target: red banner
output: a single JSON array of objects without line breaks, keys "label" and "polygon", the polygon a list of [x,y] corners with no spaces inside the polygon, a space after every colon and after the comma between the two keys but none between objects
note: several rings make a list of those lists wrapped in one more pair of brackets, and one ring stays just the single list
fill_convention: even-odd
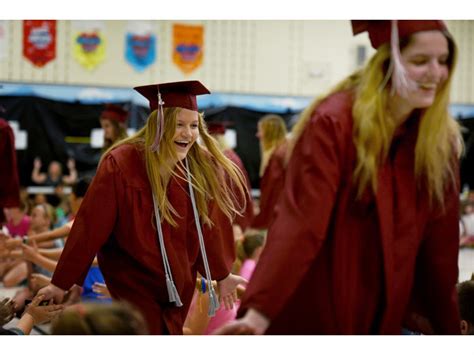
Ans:
[{"label": "red banner", "polygon": [[23,23],[23,55],[32,62],[32,64],[38,67],[42,67],[56,57],[56,20],[25,20]]}]

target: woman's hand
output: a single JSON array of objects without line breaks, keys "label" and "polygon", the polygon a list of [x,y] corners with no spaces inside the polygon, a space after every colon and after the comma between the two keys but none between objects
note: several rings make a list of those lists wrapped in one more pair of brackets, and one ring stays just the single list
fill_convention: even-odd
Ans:
[{"label": "woman's hand", "polygon": [[229,310],[233,308],[233,304],[237,301],[238,297],[237,296],[237,287],[240,285],[245,285],[249,282],[247,280],[240,276],[232,274],[229,274],[226,278],[218,282],[218,288],[220,296],[220,300],[224,303],[225,309]]},{"label": "woman's hand", "polygon": [[49,285],[39,290],[37,295],[44,295],[44,300],[49,300],[53,299],[56,304],[58,304],[62,303],[65,294],[65,290],[62,289],[50,283]]}]

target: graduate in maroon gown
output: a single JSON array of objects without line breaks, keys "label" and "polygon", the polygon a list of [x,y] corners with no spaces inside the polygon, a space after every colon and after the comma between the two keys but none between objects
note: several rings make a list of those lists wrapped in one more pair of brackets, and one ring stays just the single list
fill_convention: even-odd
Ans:
[{"label": "graduate in maroon gown", "polygon": [[242,215],[236,216],[235,223],[238,224],[243,232],[249,227],[254,217],[254,204],[250,193],[251,189],[250,179],[249,178],[248,173],[242,161],[235,151],[231,148],[225,138],[226,127],[230,124],[228,121],[220,122],[207,122],[208,132],[215,138],[222,150],[225,156],[233,162],[242,172],[245,177],[248,191],[246,202],[246,208]]},{"label": "graduate in maroon gown", "polygon": [[284,191],[277,209],[277,215],[268,231],[268,241],[243,298],[239,313],[240,319],[222,329],[218,333],[293,334],[401,334],[402,327],[437,334],[460,334],[460,325],[455,286],[458,274],[459,202],[458,158],[460,151],[461,134],[457,123],[448,113],[450,85],[456,60],[455,44],[443,21],[353,21],[354,34],[367,30],[376,52],[364,69],[337,87],[342,88],[317,101],[301,118],[304,123],[296,142],[288,165]]},{"label": "graduate in maroon gown", "polygon": [[[150,101],[151,113],[145,126],[133,136],[122,141],[105,153],[78,213],[50,285],[38,292],[59,302],[73,284],[81,285],[92,261],[96,254],[108,288],[113,298],[128,301],[140,309],[147,321],[151,334],[182,334],[182,327],[191,301],[198,271],[206,280],[206,287],[211,299],[209,313],[211,317],[219,307],[218,298],[210,280],[216,279],[221,300],[229,308],[236,299],[236,286],[245,282],[241,277],[230,274],[223,251],[224,236],[219,226],[226,217],[228,224],[243,207],[235,205],[232,193],[238,192],[243,196],[245,192],[245,178],[225,157],[205,129],[202,116],[197,110],[196,95],[210,93],[198,80],[136,87],[136,90]],[[232,191],[225,181],[232,181]],[[220,215],[218,224],[212,220]],[[199,136],[203,145],[195,141]]]},{"label": "graduate in maroon gown", "polygon": [[104,141],[103,152],[107,151],[112,145],[118,141],[127,137],[127,127],[128,111],[124,109],[120,106],[115,104],[107,104],[104,109],[99,118],[101,126],[104,132]]},{"label": "graduate in maroon gown", "polygon": [[288,143],[286,126],[283,118],[277,115],[272,114],[262,117],[259,121],[258,126],[257,137],[260,141],[261,158],[260,173],[260,187],[259,212],[252,221],[252,228],[261,229],[267,229],[274,215],[274,210],[284,186],[286,165],[286,158]]},{"label": "graduate in maroon gown", "polygon": [[5,217],[3,213],[3,208],[17,207],[20,206],[19,181],[16,160],[16,154],[13,131],[6,120],[0,118],[0,197],[0,225],[5,222]]}]

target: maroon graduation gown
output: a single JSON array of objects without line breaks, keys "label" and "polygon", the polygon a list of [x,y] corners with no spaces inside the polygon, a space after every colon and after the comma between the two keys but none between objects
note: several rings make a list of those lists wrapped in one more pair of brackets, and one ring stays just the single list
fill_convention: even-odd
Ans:
[{"label": "maroon graduation gown", "polygon": [[[168,188],[168,199],[182,218],[176,218],[179,227],[173,227],[165,221],[162,225],[165,245],[174,280],[183,305],[179,308],[168,302],[163,263],[159,248],[157,230],[153,227],[154,217],[152,195],[146,172],[143,155],[134,145],[122,145],[108,154],[100,165],[75,219],[73,226],[51,282],[61,288],[67,290],[75,283],[81,285],[96,254],[107,285],[113,298],[125,300],[136,306],[141,310],[147,321],[151,334],[182,334],[182,327],[193,295],[197,271],[205,276],[198,239],[187,183],[171,178]],[[218,228],[210,228],[202,224],[207,255],[213,279],[220,280],[226,277],[229,271],[223,256],[223,242]],[[211,206],[211,215],[216,216],[220,215],[216,207]]]},{"label": "maroon graduation gown", "polygon": [[260,201],[259,203],[260,211],[258,215],[256,215],[252,223],[252,228],[263,229],[267,229],[269,226],[273,217],[274,219],[275,208],[284,186],[286,168],[285,167],[285,161],[288,144],[285,141],[276,148],[272,154],[260,182]]},{"label": "maroon graduation gown", "polygon": [[14,135],[12,130],[7,121],[0,119],[0,223],[4,222],[3,207],[17,207],[20,205],[19,189],[19,183],[16,159],[16,153],[14,141]]},{"label": "maroon graduation gown", "polygon": [[247,186],[249,193],[246,197],[246,207],[244,212],[242,216],[237,216],[235,222],[237,224],[241,227],[242,231],[245,231],[252,221],[254,217],[254,207],[252,198],[250,194],[251,188],[250,180],[247,172],[239,156],[232,149],[228,149],[224,151],[224,153],[228,159],[238,166],[244,176],[246,180]]},{"label": "maroon graduation gown", "polygon": [[414,151],[417,133],[418,118],[410,119],[405,133],[392,144],[390,156],[379,169],[377,195],[367,192],[360,201],[355,199],[356,191],[351,177],[356,163],[356,153],[352,138],[352,93],[342,91],[327,98],[316,110],[297,144],[288,167],[284,191],[277,209],[277,215],[269,230],[268,242],[264,250],[242,301],[240,317],[250,308],[255,308],[272,320],[267,332],[273,334],[400,334],[404,318],[410,318],[410,310],[414,309],[427,319],[436,334],[459,334],[460,329],[455,287],[458,271],[458,186],[447,189],[445,211],[430,207],[426,194],[417,187],[414,177]]}]

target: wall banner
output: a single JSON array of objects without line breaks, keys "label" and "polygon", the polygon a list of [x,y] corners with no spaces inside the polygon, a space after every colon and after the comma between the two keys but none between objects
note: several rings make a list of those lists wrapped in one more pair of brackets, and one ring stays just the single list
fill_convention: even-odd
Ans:
[{"label": "wall banner", "polygon": [[56,57],[56,20],[25,20],[23,23],[23,55],[34,65],[41,68]]},{"label": "wall banner", "polygon": [[204,29],[202,25],[187,25],[175,24],[173,27],[173,62],[186,74],[188,74],[200,66],[203,60],[203,49],[204,41],[203,37]]},{"label": "wall banner", "polygon": [[88,27],[88,21],[84,21],[75,27],[79,27],[73,31],[73,54],[75,59],[84,67],[89,70],[93,70],[101,63],[105,60],[105,39],[102,30],[102,24],[96,24],[92,21]]},{"label": "wall banner", "polygon": [[155,35],[151,34],[141,34],[127,33],[126,36],[125,53],[125,57],[127,61],[136,71],[141,72],[155,62],[156,56],[156,39]]}]

